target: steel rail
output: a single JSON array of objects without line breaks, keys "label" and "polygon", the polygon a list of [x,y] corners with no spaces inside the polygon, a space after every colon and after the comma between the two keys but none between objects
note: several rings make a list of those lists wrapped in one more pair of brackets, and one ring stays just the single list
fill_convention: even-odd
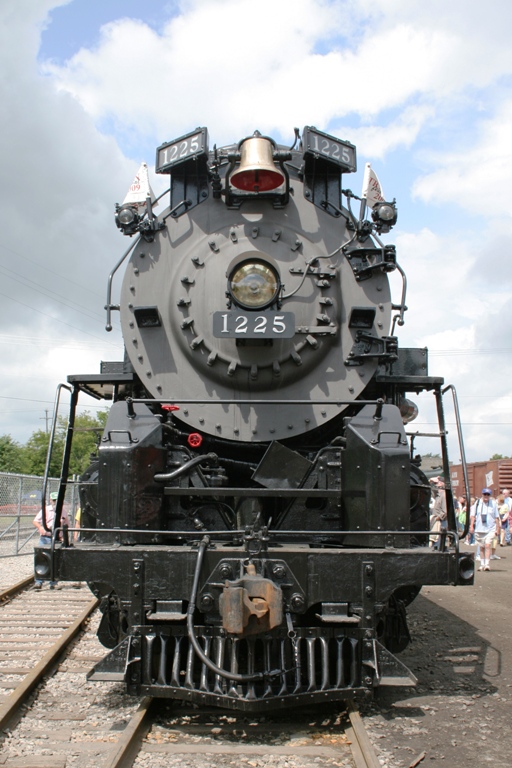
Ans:
[{"label": "steel rail", "polygon": [[142,742],[152,725],[151,716],[151,708],[154,701],[153,697],[144,697],[138,708],[119,738],[114,752],[105,763],[104,768],[131,768],[140,750]]},{"label": "steel rail", "polygon": [[374,748],[369,738],[366,728],[358,710],[354,702],[350,702],[348,706],[348,712],[353,736],[352,741],[352,752],[357,768],[382,768]]},{"label": "steel rail", "polygon": [[[132,768],[141,748],[144,739],[152,726],[155,698],[145,697],[118,741],[114,752],[105,764],[104,768]],[[217,755],[221,754],[240,755],[247,753],[290,755],[300,754],[319,757],[325,751],[317,746],[285,746],[244,744],[234,745],[208,744],[203,747],[199,744],[189,745],[181,744],[170,747],[169,754],[184,753],[190,755]],[[364,723],[354,702],[347,703],[350,725],[344,729],[349,741],[350,749],[356,768],[380,768],[380,762],[366,730]],[[331,746],[328,751],[337,749]]]},{"label": "steel rail", "polygon": [[61,636],[57,642],[51,647],[32,671],[26,675],[18,687],[13,690],[4,704],[0,706],[0,731],[5,729],[17,717],[20,708],[40,682],[44,676],[58,660],[66,648],[82,628],[82,624],[99,605],[99,600],[93,599],[84,610]]},{"label": "steel rail", "polygon": [[35,577],[31,576],[1,591],[0,592],[0,604],[6,601],[12,597],[23,591],[33,583]]}]

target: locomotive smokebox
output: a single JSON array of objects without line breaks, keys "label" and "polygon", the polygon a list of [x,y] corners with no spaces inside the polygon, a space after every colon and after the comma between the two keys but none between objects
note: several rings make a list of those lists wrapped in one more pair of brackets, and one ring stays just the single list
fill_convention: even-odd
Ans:
[{"label": "locomotive smokebox", "polygon": [[[360,395],[374,374],[389,333],[391,301],[387,271],[375,267],[366,279],[360,280],[355,259],[347,259],[340,246],[354,238],[346,223],[311,204],[301,192],[297,181],[285,211],[275,210],[270,201],[248,199],[240,209],[228,208],[222,200],[209,200],[177,218],[151,244],[143,241],[135,248],[126,272],[121,295],[121,321],[131,364],[151,396],[178,405],[176,416],[185,428],[229,441],[264,442],[293,438],[326,426]],[[350,320],[354,306],[366,324],[364,330]],[[366,334],[364,343],[359,342],[360,333]]]}]

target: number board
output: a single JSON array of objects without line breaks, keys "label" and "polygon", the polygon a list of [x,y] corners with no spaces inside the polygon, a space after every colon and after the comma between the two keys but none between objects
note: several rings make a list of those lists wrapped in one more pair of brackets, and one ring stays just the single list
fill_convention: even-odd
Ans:
[{"label": "number board", "polygon": [[295,334],[295,317],[293,312],[246,312],[233,310],[222,312],[214,312],[213,317],[213,335],[217,338],[238,338],[242,339],[273,338],[292,338]]},{"label": "number board", "polygon": [[317,157],[323,157],[338,165],[344,170],[349,172],[353,172],[357,170],[356,156],[356,147],[349,142],[341,140],[319,131],[315,128],[311,127],[305,127],[303,133],[302,142],[304,153],[312,154]]},{"label": "number board", "polygon": [[171,142],[166,143],[157,148],[156,155],[156,164],[155,171],[158,173],[171,173],[173,168],[182,163],[208,154],[208,136],[206,128],[198,128],[198,129]]}]

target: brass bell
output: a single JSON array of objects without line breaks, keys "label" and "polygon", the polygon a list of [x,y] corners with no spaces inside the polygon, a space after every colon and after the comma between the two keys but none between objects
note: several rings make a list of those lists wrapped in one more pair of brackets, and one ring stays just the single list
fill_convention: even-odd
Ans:
[{"label": "brass bell", "polygon": [[267,138],[252,137],[245,140],[241,146],[241,156],[239,165],[236,171],[230,176],[230,184],[237,189],[248,192],[264,192],[276,189],[284,183],[286,177],[276,166],[273,159],[272,144]]}]

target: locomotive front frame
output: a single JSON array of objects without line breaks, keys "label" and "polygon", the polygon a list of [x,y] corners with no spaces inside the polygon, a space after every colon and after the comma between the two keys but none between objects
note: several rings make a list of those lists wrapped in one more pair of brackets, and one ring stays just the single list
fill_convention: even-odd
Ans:
[{"label": "locomotive front frame", "polygon": [[[377,686],[415,686],[416,676],[394,655],[409,642],[405,610],[423,585],[472,584],[475,571],[472,556],[460,552],[451,503],[448,532],[442,534],[438,552],[430,549],[428,528],[410,530],[384,527],[308,530],[248,526],[240,530],[198,532],[112,527],[78,529],[84,541],[73,542],[73,528],[54,532],[51,549],[35,549],[36,572],[40,578],[88,582],[101,601],[102,619],[98,635],[111,652],[89,673],[90,680],[125,681],[129,693],[186,700],[247,711],[263,711],[297,704],[353,698],[368,699]],[[229,499],[244,493],[256,498],[298,502],[303,506],[321,499],[340,507],[341,490],[317,479],[314,487],[268,488],[191,487],[178,479],[165,483],[164,494],[175,499]],[[371,430],[363,443],[388,478],[396,457],[403,473],[410,448],[397,439],[387,420],[391,408],[380,401],[363,406],[371,416],[369,428],[362,416],[352,419],[352,431]],[[117,404],[130,420],[119,463],[128,475],[149,429],[144,404],[130,399]],[[126,384],[127,375],[74,378],[73,408],[77,404],[79,390]],[[442,405],[441,381],[421,377],[421,386],[431,388]],[[339,455],[324,455],[322,460],[336,474],[340,469]],[[420,377],[402,377],[401,387],[420,389]],[[271,610],[278,610],[277,624],[272,625]],[[355,466],[344,468],[349,475],[358,474]],[[373,466],[367,455],[364,466]]]}]

